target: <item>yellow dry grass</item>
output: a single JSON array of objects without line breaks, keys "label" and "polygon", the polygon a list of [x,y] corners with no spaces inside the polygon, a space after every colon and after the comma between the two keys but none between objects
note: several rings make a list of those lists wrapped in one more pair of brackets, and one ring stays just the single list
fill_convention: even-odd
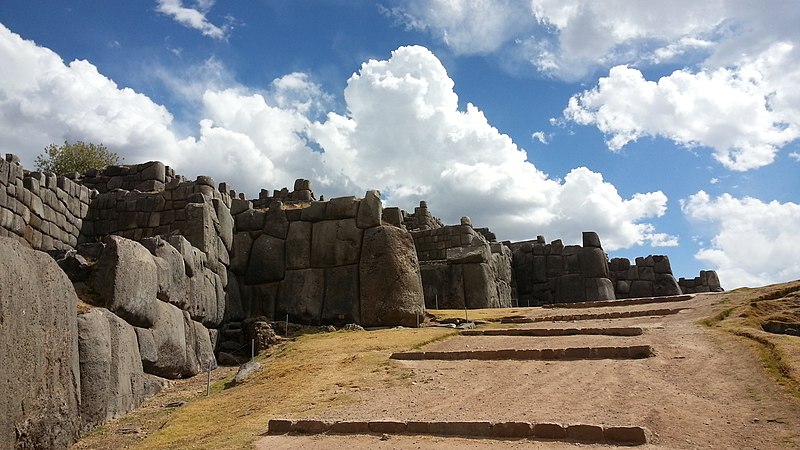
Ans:
[{"label": "yellow dry grass", "polygon": [[361,389],[405,383],[411,373],[388,358],[392,352],[406,351],[454,334],[453,330],[437,328],[391,329],[367,332],[349,332],[343,331],[302,336],[278,348],[272,356],[261,361],[265,368],[242,385],[225,388],[225,382],[216,383],[211,396],[196,398],[175,412],[158,431],[150,435],[136,448],[145,449],[191,448],[196,449],[246,449],[265,431],[268,419],[279,417],[313,417],[315,413],[329,407],[349,402],[351,392]]}]

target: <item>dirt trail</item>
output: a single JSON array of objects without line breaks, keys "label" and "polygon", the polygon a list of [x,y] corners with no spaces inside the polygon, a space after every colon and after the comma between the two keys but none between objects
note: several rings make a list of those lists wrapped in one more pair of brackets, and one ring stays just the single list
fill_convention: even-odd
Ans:
[{"label": "dirt trail", "polygon": [[[646,427],[653,432],[651,443],[642,448],[747,448],[770,449],[800,448],[800,402],[783,391],[763,370],[755,352],[749,351],[745,340],[696,324],[721,308],[714,305],[719,297],[706,293],[687,301],[669,303],[669,308],[686,308],[679,313],[665,316],[558,322],[537,322],[520,326],[528,328],[571,328],[636,326],[644,328],[644,335],[628,337],[591,335],[552,337],[506,336],[460,336],[426,346],[423,350],[517,349],[649,344],[655,348],[656,356],[637,360],[519,361],[404,361],[396,363],[414,370],[408,385],[357,392],[353,403],[312,418],[330,420],[479,420],[577,423]],[[571,448],[579,444],[527,441],[442,438],[433,436],[393,436],[384,441],[373,435],[352,436],[268,436],[259,441],[256,448],[351,448],[536,448]],[[664,309],[665,303],[607,308],[559,309],[536,309],[531,316],[541,316]]]}]

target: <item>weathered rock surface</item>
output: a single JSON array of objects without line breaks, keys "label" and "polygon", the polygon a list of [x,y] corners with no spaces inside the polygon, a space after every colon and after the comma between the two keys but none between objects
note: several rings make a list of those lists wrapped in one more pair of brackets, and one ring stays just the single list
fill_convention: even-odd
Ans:
[{"label": "weathered rock surface", "polygon": [[325,269],[324,276],[324,305],[321,318],[322,323],[334,323],[342,325],[347,323],[360,322],[359,283],[359,267],[356,263],[352,265]]},{"label": "weathered rock surface", "polygon": [[118,417],[140,405],[145,398],[144,375],[136,333],[131,325],[104,308],[95,308],[77,317],[79,339],[81,394],[81,413],[82,429],[88,430],[107,421]]},{"label": "weathered rock surface", "polygon": [[245,278],[246,284],[259,284],[279,281],[284,278],[285,264],[285,241],[280,239],[263,233],[253,244]]},{"label": "weathered rock surface", "polygon": [[0,385],[4,387],[0,404],[0,448],[65,449],[77,439],[80,429],[79,401],[80,397],[80,384],[76,311],[77,298],[71,282],[50,256],[32,249],[16,240],[0,237],[0,343],[0,352],[3,356]]},{"label": "weathered rock surface", "polygon": [[189,288],[184,259],[180,252],[167,241],[160,237],[142,239],[141,244],[150,251],[154,258],[157,268],[158,290],[157,295],[158,299],[171,303],[182,309],[186,309],[188,305]]},{"label": "weathered rock surface", "polygon": [[261,369],[261,363],[254,361],[250,361],[242,365],[241,365],[234,378],[232,382],[236,385],[243,383],[248,378],[257,372]]},{"label": "weathered rock surface", "polygon": [[311,267],[333,267],[358,263],[360,250],[362,245],[362,230],[356,226],[356,219],[343,219],[339,220],[327,220],[319,222],[313,224],[311,254]]},{"label": "weathered rock surface", "polygon": [[171,379],[178,378],[183,374],[186,363],[186,338],[184,326],[183,312],[173,305],[162,302],[158,302],[158,309],[157,320],[150,329],[137,330],[139,337],[140,352],[143,357],[143,367],[145,372],[162,377]]},{"label": "weathered rock surface", "polygon": [[324,291],[324,270],[320,269],[286,270],[286,276],[279,288],[277,303],[275,311],[276,317],[283,317],[288,313],[290,321],[311,324],[319,324],[321,319]]},{"label": "weathered rock surface", "polygon": [[358,209],[357,220],[357,226],[360,228],[369,228],[375,226],[379,226],[381,223],[382,211],[381,195],[379,191],[375,190],[369,190],[366,193],[364,198],[360,201],[360,205]]},{"label": "weathered rock surface", "polygon": [[158,270],[151,254],[145,247],[138,243],[118,236],[111,235],[104,240],[106,246],[102,255],[95,265],[92,282],[95,290],[102,298],[103,304],[96,306],[104,306],[134,326],[149,327],[156,321],[158,287]]},{"label": "weathered rock surface", "polygon": [[425,299],[427,309],[463,309],[465,305],[463,270],[464,265],[460,264],[426,264],[420,266]]},{"label": "weathered rock surface", "polygon": [[289,224],[286,242],[286,269],[301,269],[311,267],[311,244],[312,222],[294,221]]},{"label": "weathered rock surface", "polygon": [[407,326],[415,326],[417,314],[422,315],[424,311],[424,300],[416,252],[413,241],[409,233],[399,228],[391,226],[380,226],[365,230],[359,270],[361,313],[362,324],[366,326],[400,325]]},{"label": "weathered rock surface", "polygon": [[209,331],[201,324],[191,319],[188,312],[182,311],[173,305],[159,301],[158,306],[158,319],[151,329],[137,328],[136,331],[143,368],[146,373],[172,379],[193,376],[209,367],[216,367]]}]

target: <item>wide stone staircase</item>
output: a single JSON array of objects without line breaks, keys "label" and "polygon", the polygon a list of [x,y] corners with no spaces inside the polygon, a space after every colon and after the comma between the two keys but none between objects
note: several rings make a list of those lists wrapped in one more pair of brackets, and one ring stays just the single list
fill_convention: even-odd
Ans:
[{"label": "wide stone staircase", "polygon": [[[524,314],[506,317],[498,322],[460,331],[458,335],[426,346],[418,351],[391,354],[391,358],[411,368],[421,381],[420,386],[414,384],[409,395],[414,400],[392,405],[389,417],[360,417],[357,410],[338,414],[340,418],[298,420],[274,419],[269,422],[268,434],[328,434],[426,435],[476,438],[489,447],[494,439],[514,439],[545,443],[557,441],[580,444],[639,445],[651,443],[656,430],[647,429],[646,420],[626,413],[628,373],[647,373],[661,355],[659,347],[652,342],[652,336],[665,328],[664,319],[693,309],[691,294],[678,296],[578,303],[526,309]],[[375,402],[382,401],[377,393]]]}]

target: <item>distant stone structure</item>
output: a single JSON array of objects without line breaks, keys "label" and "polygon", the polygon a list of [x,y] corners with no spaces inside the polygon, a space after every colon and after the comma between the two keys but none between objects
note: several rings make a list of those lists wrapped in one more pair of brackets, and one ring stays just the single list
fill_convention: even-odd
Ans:
[{"label": "distant stone structure", "polygon": [[659,297],[663,296],[680,295],[682,291],[673,275],[669,258],[663,255],[652,255],[645,257],[637,257],[633,266],[627,258],[612,258],[609,264],[610,278],[614,285],[616,298]]},{"label": "distant stone structure", "polygon": [[536,240],[510,243],[509,245],[513,253],[513,266],[517,296],[517,305],[522,306],[534,306],[555,303],[570,303],[587,301],[615,299],[613,284],[609,278],[609,270],[607,256],[596,233],[592,232],[583,232],[583,246],[571,245],[564,246],[561,240],[556,240],[547,245],[543,236],[539,236]]},{"label": "distant stone structure", "polygon": [[699,276],[692,279],[688,279],[681,277],[678,281],[681,291],[688,294],[693,293],[716,292],[721,292],[725,290],[721,287],[719,278],[716,272],[712,270],[705,270],[700,272]]},{"label": "distant stone structure", "polygon": [[[432,221],[424,220],[424,229],[417,228],[411,230],[419,260],[426,307],[430,309],[467,309],[510,307],[512,303],[511,250],[502,243],[488,241],[485,236],[473,229],[469,218],[463,217],[460,225],[429,227]],[[407,226],[419,226],[419,222],[412,220],[406,220]],[[418,208],[413,217],[417,217],[422,208]]]}]

